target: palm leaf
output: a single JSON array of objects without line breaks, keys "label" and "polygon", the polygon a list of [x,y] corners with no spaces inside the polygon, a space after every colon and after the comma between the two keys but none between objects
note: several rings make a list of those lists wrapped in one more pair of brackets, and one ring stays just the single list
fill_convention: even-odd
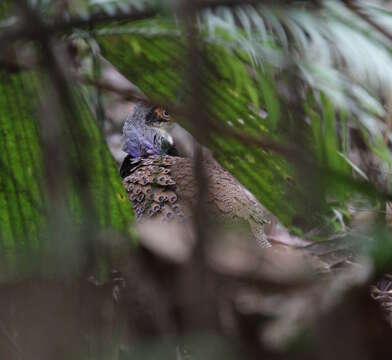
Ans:
[{"label": "palm leaf", "polygon": [[[78,179],[71,177],[63,183],[67,186],[62,190],[67,200],[67,208],[60,211],[64,225],[55,229],[49,227],[50,213],[50,201],[45,176],[45,165],[43,161],[42,130],[38,117],[38,104],[43,93],[42,82],[36,74],[30,73],[11,75],[2,72],[0,82],[0,106],[2,110],[0,118],[2,137],[0,160],[1,171],[0,206],[0,241],[3,270],[2,276],[27,274],[44,268],[51,272],[75,265],[74,259],[80,259],[84,257],[81,246],[86,243],[86,226],[91,234],[98,234],[104,229],[110,228],[125,232],[133,215],[119,179],[116,167],[102,136],[86,105],[80,96],[76,96],[80,123],[73,121],[71,125],[84,135],[85,141],[82,148],[87,160],[88,168],[83,169],[86,174],[86,187],[92,202],[92,208],[86,207],[85,201],[86,197],[79,185]],[[71,143],[69,157],[65,148],[64,157],[73,163],[81,161],[78,152],[81,144]],[[80,271],[81,263],[76,262],[75,272]],[[69,130],[63,129],[65,137]],[[91,210],[96,217],[91,218]]]},{"label": "palm leaf", "polygon": [[[252,61],[245,52],[235,52],[207,42],[203,81],[206,100],[206,105],[212,121],[216,121],[250,136],[263,136],[286,142],[281,126],[285,127],[282,108],[282,102],[275,88],[274,73],[272,68],[256,71],[248,71]],[[149,96],[162,102],[177,102],[188,97],[190,93],[179,79],[185,78],[184,59],[185,49],[181,39],[163,34],[150,35],[140,34],[140,28],[146,26],[140,24],[132,34],[115,35],[102,33],[99,38],[103,53],[120,71],[130,79]],[[215,157],[258,197],[261,202],[287,224],[292,224],[292,220],[300,213],[305,213],[309,202],[307,191],[299,186],[292,179],[296,177],[294,169],[283,157],[246,145],[225,133],[219,131],[210,133],[208,146],[212,149]],[[328,137],[321,134],[322,146],[331,158],[321,164],[323,166],[349,174],[349,166],[338,154],[338,147],[335,129],[335,113],[327,99],[324,103],[325,113],[325,121],[329,122]],[[180,119],[185,127],[193,128],[185,119]],[[313,104],[312,107],[323,108],[323,104]],[[257,87],[262,83],[262,93]],[[331,187],[329,191],[336,192]]]}]

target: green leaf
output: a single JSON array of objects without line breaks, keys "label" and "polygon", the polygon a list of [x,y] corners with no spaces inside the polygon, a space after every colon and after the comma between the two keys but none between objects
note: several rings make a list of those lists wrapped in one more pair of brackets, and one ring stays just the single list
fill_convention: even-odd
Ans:
[{"label": "green leaf", "polygon": [[[75,91],[76,113],[79,119],[72,119],[72,129],[82,135],[84,140],[83,144],[78,143],[76,138],[68,144],[69,151],[64,148],[63,157],[75,168],[85,173],[76,176],[85,176],[85,187],[87,192],[80,187],[80,180],[71,172],[65,182],[63,191],[67,200],[67,208],[62,211],[64,228],[51,229],[49,221],[53,217],[50,212],[49,199],[43,150],[41,123],[38,119],[38,102],[43,99],[43,83],[35,73],[25,73],[10,75],[0,72],[0,132],[2,139],[0,146],[0,250],[1,262],[3,266],[2,278],[39,271],[42,266],[50,272],[55,272],[62,267],[76,266],[72,271],[80,272],[83,258],[92,254],[83,253],[82,249],[87,231],[92,235],[91,244],[96,243],[99,233],[106,229],[113,229],[125,233],[133,215],[114,162],[103,137],[82,97]],[[62,129],[64,140],[69,138],[69,126]],[[83,151],[85,168],[80,169],[81,151]],[[92,203],[86,207],[86,192]],[[104,265],[104,259],[97,261]],[[73,258],[81,260],[73,262]],[[46,265],[43,258],[47,260]]]}]

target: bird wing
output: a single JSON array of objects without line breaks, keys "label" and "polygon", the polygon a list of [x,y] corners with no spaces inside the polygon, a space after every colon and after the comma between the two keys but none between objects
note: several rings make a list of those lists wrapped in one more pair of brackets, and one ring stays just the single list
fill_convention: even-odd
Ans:
[{"label": "bird wing", "polygon": [[137,220],[142,221],[151,218],[155,218],[160,217],[162,221],[181,220],[185,217],[183,210],[185,206],[180,206],[178,199],[176,182],[171,175],[171,166],[175,163],[177,158],[170,156],[164,156],[155,155],[145,158],[133,159],[129,175],[125,177],[123,181],[133,207],[135,211]]},{"label": "bird wing", "polygon": [[[186,158],[167,156],[157,156],[133,160],[133,166],[129,175],[124,178],[124,184],[139,222],[151,218],[158,218],[164,221],[183,221],[192,217],[192,207],[198,203],[198,188],[193,169],[193,160]],[[270,246],[265,234],[264,224],[268,223],[268,213],[262,206],[230,173],[226,171],[213,159],[204,160],[205,171],[208,177],[208,187],[206,199],[206,203],[209,214],[219,219],[223,219],[230,222],[240,222],[248,225],[253,235],[262,247]]]},{"label": "bird wing", "polygon": [[[355,249],[352,243],[340,240],[296,245],[288,245],[276,243],[272,246],[267,237],[269,223],[276,221],[250,192],[239,183],[230,173],[225,170],[212,158],[206,158],[204,164],[208,187],[205,195],[205,204],[208,211],[205,217],[207,221],[222,219],[226,222],[240,225],[245,224],[249,231],[242,235],[255,239],[258,248],[272,248],[265,252],[265,257],[275,258],[283,255],[291,258],[292,253],[304,259],[301,263],[323,273],[358,265]],[[183,228],[190,228],[188,221],[192,219],[193,207],[197,206],[199,201],[197,181],[194,174],[193,159],[165,155],[161,156],[155,155],[147,158],[129,159],[122,168],[130,174],[124,178],[124,185],[128,193],[138,221],[143,223],[147,219],[155,220],[154,231],[158,230],[158,238],[164,231],[159,224],[163,222],[170,223],[177,222],[183,224],[179,232],[184,233]],[[188,255],[193,242],[192,235],[187,232],[186,252]],[[220,233],[218,228],[217,234],[222,235],[227,239],[227,233]],[[170,235],[169,243],[174,241],[174,236]],[[152,228],[151,224],[147,224],[147,228]],[[236,236],[235,232],[231,235]]]}]

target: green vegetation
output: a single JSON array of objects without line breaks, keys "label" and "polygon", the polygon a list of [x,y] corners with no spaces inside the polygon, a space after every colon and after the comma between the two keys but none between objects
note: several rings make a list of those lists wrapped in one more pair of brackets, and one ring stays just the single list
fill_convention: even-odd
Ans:
[{"label": "green vegetation", "polygon": [[[363,353],[364,359],[389,358],[392,352],[374,338],[390,336],[390,330],[379,316],[379,308],[370,303],[369,289],[390,313],[390,275],[376,282],[392,268],[391,219],[392,125],[392,3],[377,1],[266,1],[243,3],[213,1],[183,2],[128,0],[2,0],[0,8],[0,310],[0,358],[72,358],[133,359],[158,357],[183,359],[248,358],[335,358],[330,349],[351,348],[347,360]],[[123,102],[136,100],[136,96],[101,82],[103,57],[153,102],[167,107],[176,121],[210,149],[215,159],[241,182],[288,229],[287,233],[277,226],[277,239],[288,241],[265,255],[244,244],[202,244],[185,260],[178,260],[192,245],[178,246],[176,237],[171,235],[158,244],[152,241],[137,247],[137,230],[131,205],[118,172],[111,136],[120,137],[121,126],[104,115],[110,96],[118,96]],[[44,352],[46,342],[33,336],[42,330],[56,338]],[[182,340],[185,348],[198,346],[199,357],[183,353]],[[273,274],[274,261],[292,277]],[[199,226],[198,231],[210,241],[213,236]],[[299,273],[290,270],[297,262],[304,266]],[[189,111],[196,102],[199,108],[196,114]],[[83,68],[84,61],[90,64],[89,72]],[[16,318],[25,311],[27,320]],[[311,266],[300,261],[311,258]],[[355,333],[362,323],[363,333]]]}]

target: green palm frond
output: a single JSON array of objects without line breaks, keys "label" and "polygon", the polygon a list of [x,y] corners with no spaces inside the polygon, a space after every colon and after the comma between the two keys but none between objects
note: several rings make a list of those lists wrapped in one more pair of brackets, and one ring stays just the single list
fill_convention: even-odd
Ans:
[{"label": "green palm frond", "polygon": [[[385,99],[390,95],[392,61],[388,41],[365,21],[347,9],[342,3],[334,1],[323,1],[318,7],[301,4],[289,6],[256,6],[248,5],[232,7],[219,7],[212,10],[207,8],[201,12],[199,24],[206,43],[223,48],[237,58],[243,58],[246,53],[246,62],[257,71],[264,71],[265,67],[277,74],[293,66],[298,69],[297,73],[315,94],[316,100],[322,92],[329,98],[337,111],[343,111],[363,129],[369,134],[367,138],[371,147],[378,148],[378,153],[387,151],[384,143],[380,140],[387,129],[384,122],[379,120],[385,118]],[[181,38],[181,28],[176,27],[175,19],[168,18],[165,24],[159,21],[97,30],[99,35],[120,35],[154,37]],[[387,28],[392,28],[392,20],[390,12],[374,3],[358,2],[376,21]],[[254,87],[259,92],[263,87],[261,83]]]},{"label": "green palm frond", "polygon": [[[266,65],[261,69],[252,69],[252,64],[247,52],[229,50],[209,40],[206,45],[205,62],[203,69],[203,88],[210,119],[241,133],[254,137],[263,136],[285,142],[284,135],[280,129],[285,126],[285,112],[274,81],[274,69]],[[184,86],[185,68],[184,58],[186,51],[183,39],[173,32],[168,37],[166,32],[171,30],[148,32],[148,22],[143,22],[131,30],[128,26],[124,33],[99,31],[99,40],[104,54],[118,69],[138,86],[149,96],[158,101],[176,103],[181,102],[189,96],[189,90]],[[283,222],[289,225],[294,217],[307,209],[299,209],[302,204],[308,204],[306,191],[295,183],[294,168],[281,157],[270,152],[247,145],[225,133],[218,130],[210,133],[208,146],[213,150],[214,156],[260,199],[263,204],[280,217]],[[308,103],[314,108],[327,108],[320,119],[319,142],[311,140],[320,151],[328,154],[328,158],[320,157],[320,164],[349,175],[349,167],[338,153],[339,148],[334,127],[336,120],[332,103],[326,99],[319,105],[315,101]],[[322,120],[328,123],[328,133],[323,133]],[[185,119],[180,119],[185,127],[193,128]],[[336,189],[331,185],[330,192],[337,194]]]},{"label": "green palm frond", "polygon": [[[367,134],[366,138],[374,153],[385,158],[389,151],[383,139],[385,124],[379,120],[385,116],[383,97],[387,92],[390,75],[372,71],[381,67],[386,72],[391,68],[388,45],[382,36],[371,32],[368,24],[347,10],[342,4],[324,0],[320,6],[293,5],[284,7],[247,5],[231,7],[205,8],[199,15],[199,28],[205,53],[204,76],[204,89],[211,118],[233,129],[254,137],[265,136],[279,142],[289,141],[287,131],[294,121],[294,115],[287,112],[285,102],[292,91],[285,75],[294,69],[305,85],[301,93],[306,118],[301,120],[307,123],[307,140],[320,166],[347,176],[351,171],[347,160],[348,124],[356,120]],[[103,24],[87,35],[97,37],[105,55],[133,82],[154,99],[161,102],[179,103],[188,98],[189,92],[185,85],[187,43],[183,28],[176,17],[162,11],[160,16],[142,21]],[[217,158],[250,188],[264,204],[288,223],[297,211],[287,199],[288,193],[294,193],[303,200],[295,203],[306,203],[306,190],[292,187],[293,167],[283,158],[262,150],[257,150],[219,132],[211,133],[209,145]],[[103,11],[109,15],[158,5],[152,1],[133,1],[91,0],[74,9],[87,17]],[[391,21],[388,13],[373,5],[369,11],[384,23]],[[183,125],[190,127],[183,118]],[[87,34],[74,32],[76,36]],[[332,186],[329,192],[336,193]]]},{"label": "green palm frond", "polygon": [[[204,12],[202,16],[212,37],[218,38],[222,28],[229,31],[235,42],[236,46],[247,52],[255,64],[270,63],[282,68],[289,59],[297,65],[303,78],[311,87],[328,93],[333,99],[337,106],[344,106],[350,111],[356,111],[356,116],[360,116],[362,111],[381,116],[385,113],[376,95],[389,93],[391,84],[391,60],[387,43],[379,36],[375,35],[369,25],[346,9],[344,5],[335,1],[324,1],[319,9],[310,9],[303,6],[281,7],[255,7],[249,6],[230,9],[226,8]],[[373,14],[381,23],[388,23],[392,28],[392,18],[373,10]],[[277,56],[269,57],[265,47],[280,53],[281,62],[277,62]],[[364,103],[365,109],[358,109],[358,104]]]},{"label": "green palm frond", "polygon": [[[122,232],[126,232],[133,215],[118,175],[116,167],[101,133],[93,119],[87,105],[76,90],[75,95],[76,113],[79,118],[63,124],[61,142],[68,143],[69,147],[63,147],[63,156],[72,168],[79,167],[84,156],[86,167],[78,170],[78,174],[60,180],[64,187],[60,191],[67,201],[64,209],[60,200],[54,208],[50,201],[50,188],[47,183],[47,168],[43,146],[42,123],[38,120],[40,116],[39,106],[46,106],[42,78],[31,72],[21,74],[9,75],[5,73],[0,73],[0,126],[2,139],[0,157],[0,241],[2,270],[1,281],[11,276],[20,276],[43,271],[49,268],[51,272],[69,270],[79,272],[83,263],[84,251],[82,247],[89,243],[88,237],[96,237],[103,230],[112,229]],[[96,258],[97,266],[107,266],[107,262]],[[84,172],[85,189],[80,186],[80,178]],[[53,218],[54,212],[61,216],[61,220]],[[71,133],[76,131],[80,137],[72,137]],[[84,139],[81,149],[80,136]],[[85,203],[87,198],[91,199],[89,204]]]},{"label": "green palm frond", "polygon": [[[343,108],[354,115],[371,133],[381,132],[383,126],[374,120],[385,115],[381,96],[389,95],[392,77],[392,63],[387,42],[382,37],[374,33],[369,25],[346,9],[344,5],[334,1],[324,1],[321,7],[316,9],[303,6],[278,7],[254,6],[249,5],[230,8],[222,7],[213,10],[205,9],[200,16],[200,28],[205,35],[205,41],[218,45],[234,53],[243,52],[248,55],[251,65],[261,69],[267,64],[280,70],[295,65],[304,81],[313,89],[327,93],[337,108]],[[100,30],[98,34],[143,34],[147,36],[181,36],[177,29],[172,29],[176,22],[173,18],[173,27],[164,27],[159,23],[149,22],[145,27],[137,25],[105,28]],[[392,20],[388,13],[382,12],[377,8],[371,7],[372,13],[380,23],[392,26]]]}]

